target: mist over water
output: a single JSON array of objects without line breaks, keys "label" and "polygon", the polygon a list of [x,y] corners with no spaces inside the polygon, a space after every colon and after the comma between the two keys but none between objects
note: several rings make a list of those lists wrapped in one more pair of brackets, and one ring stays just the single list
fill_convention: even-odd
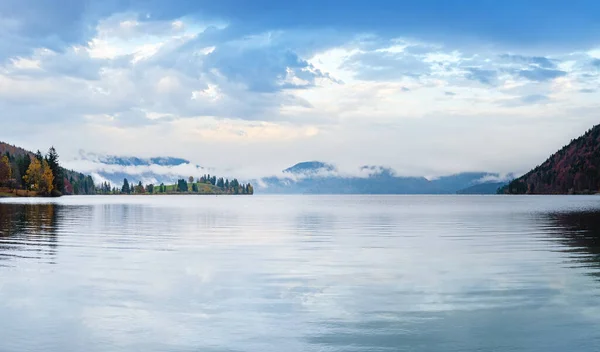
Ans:
[{"label": "mist over water", "polygon": [[47,200],[0,200],[0,351],[447,351],[596,351],[600,343],[600,198],[591,196],[221,196],[79,196]]}]

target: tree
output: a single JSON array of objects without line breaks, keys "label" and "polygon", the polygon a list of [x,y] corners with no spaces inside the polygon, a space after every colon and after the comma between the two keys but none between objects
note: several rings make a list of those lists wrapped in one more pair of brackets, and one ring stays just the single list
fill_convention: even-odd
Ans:
[{"label": "tree", "polygon": [[145,190],[143,185],[141,181],[140,180],[138,184],[135,188],[135,193],[140,194],[146,193],[145,192]]},{"label": "tree", "polygon": [[0,185],[5,184],[7,183],[12,176],[12,172],[9,160],[9,157],[5,155],[0,160]]},{"label": "tree", "polygon": [[188,179],[188,183],[194,183],[194,177],[192,176],[191,175]]},{"label": "tree", "polygon": [[122,193],[129,194],[130,194],[131,190],[130,189],[129,183],[126,177],[124,180],[124,182],[122,188]]},{"label": "tree", "polygon": [[25,181],[29,189],[39,192],[41,194],[49,194],[52,192],[53,188],[54,177],[48,164],[44,159],[41,163],[38,158],[32,160],[24,178]]},{"label": "tree", "polygon": [[54,147],[51,147],[46,155],[46,159],[52,172],[54,176],[54,188],[63,194],[64,191],[64,179],[61,168],[58,161],[59,157]]},{"label": "tree", "polygon": [[26,188],[27,186],[26,181],[25,183],[24,177],[30,165],[31,161],[30,155],[26,154],[25,155],[17,160],[16,165],[17,165],[15,178],[19,181],[21,187]]},{"label": "tree", "polygon": [[49,165],[45,159],[42,163],[42,182],[41,182],[39,191],[43,194],[51,194],[54,189],[55,178],[51,169]]},{"label": "tree", "polygon": [[185,179],[179,179],[178,182],[177,187],[177,191],[182,192],[188,192],[188,185]]},{"label": "tree", "polygon": [[192,183],[192,192],[198,192],[198,185],[196,183]]},{"label": "tree", "polygon": [[246,187],[247,191],[247,195],[248,194],[252,195],[253,193],[253,187],[249,182]]},{"label": "tree", "polygon": [[239,194],[239,183],[237,179],[233,179],[233,182],[232,180],[230,186],[233,190],[234,194]]},{"label": "tree", "polygon": [[225,190],[228,191],[229,191],[230,185],[230,183],[228,179],[226,179],[224,186],[225,186]]},{"label": "tree", "polygon": [[150,184],[146,185],[146,192],[150,194],[153,194],[154,192],[154,186],[153,184]]},{"label": "tree", "polygon": [[166,185],[165,187],[164,183],[161,183],[159,186],[159,192],[161,193],[165,193],[166,191]]},{"label": "tree", "polygon": [[221,176],[221,178],[219,178],[216,184],[216,186],[222,189],[223,189],[225,184],[224,185],[224,180]]},{"label": "tree", "polygon": [[40,150],[38,150],[35,155],[35,156],[38,160],[41,163],[44,158],[43,157],[42,152],[41,154]]}]

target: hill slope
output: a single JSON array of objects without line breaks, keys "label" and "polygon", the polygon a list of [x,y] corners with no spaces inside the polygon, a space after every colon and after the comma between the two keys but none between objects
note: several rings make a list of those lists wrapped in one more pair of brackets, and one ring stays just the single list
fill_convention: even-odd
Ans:
[{"label": "hill slope", "polygon": [[[64,179],[64,194],[95,194],[95,187],[91,176],[61,167],[60,169]],[[5,155],[8,153],[11,157],[13,178],[18,180],[20,183],[25,170],[20,170],[16,167],[14,158],[21,158],[27,155],[31,158],[35,158],[35,154],[22,148],[6,143],[0,141],[0,155]]]},{"label": "hill slope", "polygon": [[499,191],[499,193],[514,194],[586,194],[597,193],[600,189],[600,125],[597,125],[578,138],[573,140],[567,145],[551,156],[543,163],[524,175],[514,180]]}]

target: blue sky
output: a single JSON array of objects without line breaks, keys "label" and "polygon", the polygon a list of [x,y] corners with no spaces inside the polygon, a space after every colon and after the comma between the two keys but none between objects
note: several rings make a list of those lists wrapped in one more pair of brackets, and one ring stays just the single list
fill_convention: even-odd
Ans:
[{"label": "blue sky", "polygon": [[7,1],[0,2],[0,139],[36,150],[54,144],[68,161],[77,157],[80,149],[91,152],[145,156],[166,155],[185,157],[199,164],[224,169],[237,169],[252,174],[279,170],[301,160],[325,160],[349,169],[366,164],[386,165],[405,175],[439,175],[462,171],[523,172],[542,161],[555,150],[597,122],[597,92],[600,81],[600,5],[595,1],[242,1]]}]

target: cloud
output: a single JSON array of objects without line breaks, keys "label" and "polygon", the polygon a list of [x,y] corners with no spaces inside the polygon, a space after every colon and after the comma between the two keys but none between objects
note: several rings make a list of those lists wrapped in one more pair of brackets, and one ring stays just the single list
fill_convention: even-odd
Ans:
[{"label": "cloud", "polygon": [[525,96],[521,98],[520,97],[521,102],[528,104],[544,102],[549,100],[549,97],[545,95],[538,94],[534,94],[532,95]]},{"label": "cloud", "polygon": [[473,67],[469,67],[465,76],[467,79],[477,81],[483,84],[489,85],[493,85],[497,76],[497,72],[493,70],[487,70]]},{"label": "cloud", "polygon": [[535,68],[531,69],[527,69],[518,71],[518,76],[534,81],[541,82],[551,80],[556,78],[565,76],[567,73],[564,71],[539,68]]},{"label": "cloud", "polygon": [[372,80],[377,81],[387,79],[395,79],[405,77],[419,77],[430,73],[430,64],[424,61],[424,57],[419,55],[414,55],[409,53],[381,52],[373,51],[375,52],[358,53],[351,56],[343,63],[342,68],[348,69],[357,72],[356,78],[363,80]]},{"label": "cloud", "polygon": [[523,63],[532,65],[540,67],[546,69],[555,69],[557,66],[556,61],[545,57],[537,56],[527,56],[519,55],[504,54],[500,55],[502,59],[517,63]]},{"label": "cloud", "polygon": [[[300,160],[332,160],[342,169],[362,165],[390,165],[401,174],[433,175],[469,170],[512,171],[549,153],[595,121],[593,94],[588,94],[597,84],[597,50],[587,42],[593,37],[587,32],[567,42],[564,29],[575,23],[573,8],[560,11],[565,21],[551,27],[535,16],[522,23],[517,20],[540,9],[527,3],[516,8],[486,4],[459,4],[451,9],[444,3],[426,2],[437,6],[390,4],[383,6],[351,1],[343,6],[331,1],[318,16],[304,3],[186,2],[175,0],[168,3],[139,1],[75,4],[62,0],[52,6],[32,1],[0,3],[0,110],[4,137],[38,150],[55,143],[67,154],[82,148],[116,154],[155,155],[181,155],[197,163],[252,174],[265,174],[260,169],[279,170]],[[511,157],[499,139],[490,144],[495,158],[480,154],[481,135],[493,140],[489,127],[506,127],[488,118],[509,119],[511,129],[527,131],[550,130],[549,137],[535,135],[519,148],[532,151],[517,162]],[[464,21],[485,13],[498,21]],[[511,17],[494,12],[490,8],[511,12]],[[570,36],[586,27],[583,22]],[[522,30],[530,27],[549,32]]]}]

